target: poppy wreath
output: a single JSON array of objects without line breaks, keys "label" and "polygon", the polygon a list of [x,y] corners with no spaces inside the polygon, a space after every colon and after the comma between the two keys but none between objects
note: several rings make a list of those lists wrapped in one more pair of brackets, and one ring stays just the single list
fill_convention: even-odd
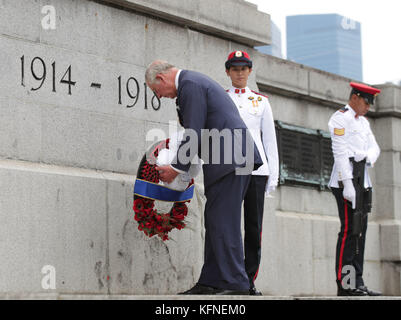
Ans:
[{"label": "poppy wreath", "polygon": [[[144,232],[148,237],[152,237],[156,235],[164,241],[169,240],[168,233],[175,228],[179,230],[185,228],[186,224],[184,220],[188,212],[188,208],[185,202],[190,202],[190,200],[182,202],[175,202],[168,213],[160,213],[154,208],[155,200],[153,199],[142,197],[135,194],[134,195],[133,209],[135,213],[134,219],[138,222],[138,229]],[[169,149],[169,139],[161,142],[147,155],[144,155],[140,163],[137,174],[137,179],[144,180],[156,184],[160,183],[160,178],[159,173],[156,169],[156,159],[160,151],[165,148]],[[194,184],[194,180],[192,179],[187,187],[189,187]]]}]

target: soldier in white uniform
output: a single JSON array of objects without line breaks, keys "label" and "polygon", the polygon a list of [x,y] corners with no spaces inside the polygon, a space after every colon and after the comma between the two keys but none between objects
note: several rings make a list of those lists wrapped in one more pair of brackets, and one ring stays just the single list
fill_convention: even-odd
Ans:
[{"label": "soldier in white uniform", "polygon": [[336,199],[341,223],[341,228],[338,238],[336,252],[336,278],[339,296],[354,296],[379,295],[381,294],[369,289],[364,285],[363,276],[364,252],[368,219],[368,214],[371,210],[372,184],[368,172],[368,168],[373,167],[380,154],[380,149],[371,130],[369,121],[363,116],[368,112],[370,105],[374,103],[374,98],[381,90],[361,84],[351,83],[352,89],[348,105],[337,111],[330,119],[328,126],[331,134],[334,163],[329,186]]},{"label": "soldier in white uniform", "polygon": [[254,283],[258,273],[261,256],[261,244],[264,203],[265,194],[267,195],[274,191],[278,183],[279,168],[277,143],[273,116],[268,97],[251,90],[247,86],[248,77],[252,71],[252,62],[248,54],[243,51],[236,51],[229,54],[228,58],[225,65],[227,74],[231,79],[232,83],[232,87],[227,91],[237,107],[241,116],[251,133],[263,161],[263,165],[253,172],[250,184],[247,190],[244,200],[244,219],[245,235],[244,240],[245,262],[245,267],[250,283],[250,295],[262,295],[256,289]]}]

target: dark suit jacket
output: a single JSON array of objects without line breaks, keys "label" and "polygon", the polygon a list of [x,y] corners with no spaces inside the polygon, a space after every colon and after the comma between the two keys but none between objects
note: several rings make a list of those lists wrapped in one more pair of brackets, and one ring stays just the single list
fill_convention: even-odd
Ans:
[{"label": "dark suit jacket", "polygon": [[[262,165],[262,160],[252,138],[248,134],[248,150],[246,141],[246,126],[232,100],[224,89],[216,82],[205,75],[194,71],[182,70],[179,77],[177,100],[178,112],[181,124],[184,128],[196,134],[184,139],[179,148],[173,167],[183,171],[189,171],[190,162],[180,160],[180,152],[185,154],[187,158],[193,158],[194,148],[205,163],[203,167],[205,187],[212,184],[225,175],[237,169],[246,167],[250,168],[249,174],[256,168]],[[210,137],[205,136],[203,129],[215,130],[215,134],[220,132],[219,144]],[[232,134],[231,139],[222,137],[228,134]]]}]

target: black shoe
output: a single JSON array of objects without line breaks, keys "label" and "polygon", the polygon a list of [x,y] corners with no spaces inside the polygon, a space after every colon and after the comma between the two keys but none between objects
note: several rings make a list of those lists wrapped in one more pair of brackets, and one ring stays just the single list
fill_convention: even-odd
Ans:
[{"label": "black shoe", "polygon": [[184,292],[178,294],[183,295],[213,295],[215,294],[220,290],[212,287],[206,286],[200,284],[196,284],[194,287]]},{"label": "black shoe", "polygon": [[359,286],[358,289],[367,293],[368,296],[380,296],[383,294],[380,292],[368,289],[366,286]]},{"label": "black shoe", "polygon": [[249,295],[258,296],[262,296],[262,293],[258,291],[257,290],[255,287],[253,287],[249,289]]},{"label": "black shoe", "polygon": [[249,295],[249,291],[234,290],[224,289],[220,289],[212,287],[199,284],[196,284],[194,287],[184,292],[178,294],[181,295]]},{"label": "black shoe", "polygon": [[354,289],[346,289],[339,287],[338,286],[337,296],[368,296],[368,294],[367,292],[362,290],[358,288]]},{"label": "black shoe", "polygon": [[250,295],[250,292],[248,291],[237,290],[221,289],[216,289],[215,295]]}]

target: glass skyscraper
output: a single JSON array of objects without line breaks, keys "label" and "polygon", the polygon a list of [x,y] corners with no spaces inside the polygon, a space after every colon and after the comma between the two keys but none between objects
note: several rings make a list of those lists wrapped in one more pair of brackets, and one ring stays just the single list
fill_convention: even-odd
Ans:
[{"label": "glass skyscraper", "polygon": [[286,18],[287,40],[287,59],[309,66],[347,77],[359,81],[363,81],[362,70],[361,24],[360,23],[337,14],[319,14],[315,15],[303,15],[289,16]]},{"label": "glass skyscraper", "polygon": [[282,47],[281,36],[281,32],[277,25],[272,21],[271,22],[271,45],[262,46],[256,47],[254,48],[261,52],[267,54],[282,58]]}]

